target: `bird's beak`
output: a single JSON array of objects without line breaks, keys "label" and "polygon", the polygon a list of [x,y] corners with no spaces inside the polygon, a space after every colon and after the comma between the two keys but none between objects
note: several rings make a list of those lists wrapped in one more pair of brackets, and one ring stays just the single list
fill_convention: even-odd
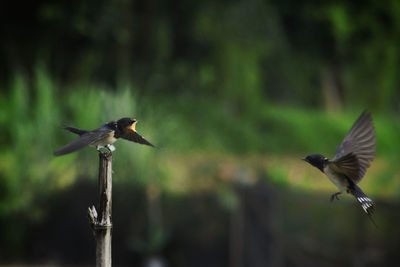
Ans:
[{"label": "bird's beak", "polygon": [[302,158],[302,160],[307,162],[307,160],[304,156],[304,158]]},{"label": "bird's beak", "polygon": [[129,129],[135,132],[136,130],[135,129],[136,123],[139,121],[135,121],[130,125],[132,126],[128,127]]}]

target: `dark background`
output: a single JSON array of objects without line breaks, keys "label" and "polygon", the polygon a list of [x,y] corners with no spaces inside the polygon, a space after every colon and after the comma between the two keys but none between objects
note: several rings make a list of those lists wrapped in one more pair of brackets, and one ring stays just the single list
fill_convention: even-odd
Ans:
[{"label": "dark background", "polygon": [[[98,160],[95,150],[90,148],[59,158],[52,157],[53,151],[76,137],[60,129],[64,124],[91,130],[111,120],[129,116],[138,119],[137,131],[161,149],[156,149],[122,141],[117,141],[113,164],[113,264],[117,266],[399,266],[400,180],[399,154],[400,142],[400,72],[400,1],[276,1],[272,0],[226,1],[141,1],[111,0],[107,1],[39,1],[1,4],[0,13],[0,264],[35,265],[94,265],[95,245],[86,215],[87,207],[96,203]],[[365,108],[373,114],[377,137],[377,155],[360,186],[377,204],[376,229],[350,195],[330,204],[329,197],[336,189],[322,173],[300,160],[307,154],[320,152],[330,158],[352,124]]]}]

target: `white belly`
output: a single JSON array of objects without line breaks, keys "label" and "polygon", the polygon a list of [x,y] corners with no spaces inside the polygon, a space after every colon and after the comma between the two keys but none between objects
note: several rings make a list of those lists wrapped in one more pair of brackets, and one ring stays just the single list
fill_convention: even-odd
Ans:
[{"label": "white belly", "polygon": [[338,188],[340,192],[346,192],[348,186],[348,182],[345,177],[339,176],[338,175],[338,174],[334,172],[328,167],[328,166],[324,168],[324,172],[333,184]]},{"label": "white belly", "polygon": [[112,144],[117,141],[117,138],[114,137],[114,133],[111,133],[108,137],[104,138],[101,140],[99,140],[99,141],[92,144],[90,145],[94,146],[98,146],[103,147],[107,145]]}]

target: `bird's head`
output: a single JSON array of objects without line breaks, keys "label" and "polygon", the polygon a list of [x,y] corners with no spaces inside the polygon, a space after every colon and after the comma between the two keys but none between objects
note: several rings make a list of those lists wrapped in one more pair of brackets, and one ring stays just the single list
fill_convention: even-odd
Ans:
[{"label": "bird's head", "polygon": [[117,121],[118,128],[120,131],[124,131],[125,129],[133,131],[137,131],[135,129],[136,123],[139,122],[135,119],[131,118],[122,118]]},{"label": "bird's head", "polygon": [[323,170],[325,166],[329,159],[320,154],[311,154],[306,157],[302,159],[307,162],[317,168],[323,172]]}]

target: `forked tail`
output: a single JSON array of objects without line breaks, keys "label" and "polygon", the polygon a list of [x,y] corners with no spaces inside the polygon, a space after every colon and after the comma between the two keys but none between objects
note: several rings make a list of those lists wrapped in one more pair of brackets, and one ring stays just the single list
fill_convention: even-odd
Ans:
[{"label": "forked tail", "polygon": [[375,209],[375,204],[357,185],[353,184],[353,188],[350,191],[351,195],[352,193],[353,195],[360,204],[363,209],[368,215],[373,224],[377,227],[377,226],[373,219],[372,218],[372,214],[374,213]]}]

